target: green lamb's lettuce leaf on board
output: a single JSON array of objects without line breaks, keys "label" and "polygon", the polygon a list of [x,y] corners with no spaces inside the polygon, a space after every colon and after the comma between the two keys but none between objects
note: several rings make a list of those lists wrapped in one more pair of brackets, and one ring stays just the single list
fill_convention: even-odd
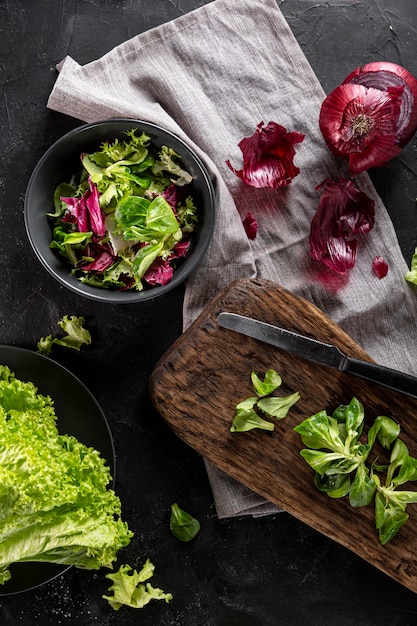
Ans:
[{"label": "green lamb's lettuce leaf on board", "polygon": [[368,468],[362,463],[358,467],[349,491],[349,501],[352,507],[357,508],[361,506],[366,506],[371,503],[376,491],[376,483],[370,476]]},{"label": "green lamb's lettuce leaf on board", "polygon": [[408,449],[402,441],[397,439],[393,447],[385,480],[385,484],[381,484],[381,479],[375,472],[372,477],[376,485],[375,506],[375,521],[381,544],[383,545],[392,539],[404,523],[410,518],[406,510],[408,504],[417,503],[417,491],[398,490],[395,488],[409,481],[417,480],[416,472],[417,460],[408,454]]},{"label": "green lamb's lettuce leaf on board", "polygon": [[276,419],[281,419],[287,416],[290,409],[300,398],[299,391],[284,397],[264,397],[257,401],[257,407],[265,414]]},{"label": "green lamb's lettuce leaf on board", "polygon": [[375,496],[375,513],[376,527],[378,531],[381,544],[384,545],[390,541],[397,533],[400,528],[406,523],[409,517],[403,507],[398,507],[384,497],[385,496],[378,491]]},{"label": "green lamb's lettuce leaf on board", "polygon": [[256,372],[252,371],[251,376],[252,383],[254,387],[255,391],[260,397],[269,395],[274,391],[282,384],[282,380],[280,375],[273,369],[266,370],[263,381]]},{"label": "green lamb's lettuce leaf on board", "polygon": [[389,466],[387,470],[386,485],[389,486],[397,487],[409,481],[413,481],[417,480],[417,459],[409,455],[408,448],[400,439],[396,439],[393,447],[391,453]]},{"label": "green lamb's lettuce leaf on board", "polygon": [[275,427],[273,423],[263,419],[254,409],[245,409],[241,408],[237,405],[235,414],[230,430],[232,432],[245,432],[256,428],[269,431],[273,431]]},{"label": "green lamb's lettuce leaf on board", "polygon": [[333,412],[332,417],[337,420],[338,423],[342,423],[346,429],[346,434],[351,440],[352,436],[357,439],[357,436],[361,434],[363,428],[364,414],[364,406],[354,397],[348,405],[341,405]]},{"label": "green lamb's lettuce leaf on board", "polygon": [[377,416],[375,419],[373,424],[368,432],[368,443],[371,447],[377,439],[384,448],[388,450],[390,447],[399,436],[401,428],[393,419],[385,416]]},{"label": "green lamb's lettuce leaf on board", "polygon": [[321,475],[316,472],[315,479],[316,487],[322,491],[327,493],[330,498],[341,498],[348,494],[351,488],[351,479],[349,474],[327,474]]},{"label": "green lamb's lettuce leaf on board", "polygon": [[336,474],[347,474],[357,468],[359,461],[355,458],[347,459],[345,454],[336,452],[327,452],[320,450],[303,449],[300,453],[307,463],[318,473],[322,476],[325,474],[329,475]]},{"label": "green lamb's lettuce leaf on board", "polygon": [[282,383],[281,376],[273,369],[266,370],[263,381],[256,371],[251,371],[251,379],[256,396],[251,396],[240,402],[235,408],[235,413],[230,431],[233,432],[245,432],[256,428],[269,431],[273,431],[275,427],[273,423],[264,419],[258,411],[269,417],[279,420],[287,416],[289,410],[300,398],[299,392],[283,397],[270,396]]},{"label": "green lamb's lettuce leaf on board", "polygon": [[[362,444],[359,438],[363,431],[364,413],[363,406],[354,397],[349,405],[340,405],[330,417],[325,410],[311,416],[293,429],[300,434],[303,443],[310,448],[301,450],[300,454],[315,471],[315,483],[318,488],[332,498],[348,496],[350,505],[355,508],[370,505],[374,499],[376,529],[382,546],[391,540],[409,517],[406,509],[409,504],[417,502],[417,491],[399,490],[399,486],[417,480],[417,459],[411,456],[406,445],[399,439],[400,427],[393,419],[382,415],[376,417]],[[366,463],[376,441],[386,450],[390,450],[389,463],[377,463],[378,456],[368,467]],[[381,478],[385,472],[385,481]]]},{"label": "green lamb's lettuce leaf on board", "polygon": [[322,410],[305,419],[293,429],[301,436],[302,443],[309,448],[315,449],[328,448],[333,451],[341,453],[344,449],[344,445],[339,428],[338,422],[332,417],[327,414],[326,410]]}]

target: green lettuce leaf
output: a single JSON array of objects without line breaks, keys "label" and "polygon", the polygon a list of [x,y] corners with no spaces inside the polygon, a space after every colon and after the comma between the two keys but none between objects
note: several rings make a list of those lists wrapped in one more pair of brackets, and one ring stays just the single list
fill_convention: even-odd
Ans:
[{"label": "green lettuce leaf", "polygon": [[162,196],[158,196],[151,202],[147,199],[135,196],[132,196],[119,203],[114,215],[118,230],[123,234],[123,238],[127,240],[133,240],[143,242],[151,242],[155,239],[159,240],[173,234],[178,233],[178,239],[181,239],[181,230],[172,208]]},{"label": "green lettuce leaf", "polygon": [[290,409],[300,398],[299,391],[284,397],[274,397],[276,396],[261,398],[257,403],[258,408],[268,415],[277,419],[281,419],[287,416]]},{"label": "green lettuce leaf", "polygon": [[88,569],[111,568],[119,550],[130,542],[132,534],[127,525],[121,518],[121,503],[115,492],[107,487],[111,479],[109,467],[96,449],[87,447],[72,436],[58,434],[52,398],[39,394],[33,383],[17,380],[8,367],[0,365],[0,583],[10,578],[9,564],[16,562],[49,562],[73,565]]},{"label": "green lettuce leaf", "polygon": [[91,336],[89,331],[83,327],[85,317],[77,316],[70,316],[66,315],[58,321],[58,325],[63,329],[66,335],[62,337],[53,337],[49,335],[40,339],[37,345],[37,352],[48,356],[50,353],[54,344],[60,345],[64,347],[71,348],[79,351],[82,346],[91,344]]},{"label": "green lettuce leaf", "polygon": [[181,157],[171,148],[166,146],[162,146],[159,156],[159,160],[155,162],[152,168],[152,172],[155,176],[163,172],[167,172],[174,175],[176,177],[170,179],[174,182],[179,186],[182,186],[188,184],[192,181],[192,175],[183,169],[181,167],[176,161]]},{"label": "green lettuce leaf", "polygon": [[404,277],[406,281],[410,282],[411,283],[417,284],[417,246],[412,257],[410,270],[406,273]]},{"label": "green lettuce leaf", "polygon": [[103,595],[102,597],[107,600],[112,607],[117,611],[124,605],[134,608],[142,608],[152,600],[164,600],[168,602],[173,598],[172,594],[163,592],[161,589],[155,588],[149,583],[143,584],[152,577],[155,567],[148,559],[139,573],[128,565],[121,565],[119,569],[116,573],[105,576],[114,582],[109,588],[109,591],[113,591],[113,596]]},{"label": "green lettuce leaf", "polygon": [[200,531],[200,522],[183,509],[176,503],[172,503],[170,511],[170,529],[173,535],[179,540],[185,542],[192,541]]},{"label": "green lettuce leaf", "polygon": [[232,432],[245,432],[256,428],[269,431],[274,431],[274,424],[264,419],[252,408],[243,408],[239,405],[237,405],[235,414],[230,430]]},{"label": "green lettuce leaf", "polygon": [[251,371],[251,380],[254,387],[256,393],[260,396],[266,396],[270,394],[275,390],[282,384],[282,380],[280,375],[276,371],[272,369],[268,369],[265,374],[263,381],[255,371]]}]

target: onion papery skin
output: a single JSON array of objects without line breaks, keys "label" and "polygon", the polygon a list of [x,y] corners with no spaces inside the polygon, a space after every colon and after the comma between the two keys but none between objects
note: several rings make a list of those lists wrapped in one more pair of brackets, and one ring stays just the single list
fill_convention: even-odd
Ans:
[{"label": "onion papery skin", "polygon": [[252,214],[251,212],[248,212],[246,216],[242,221],[248,239],[253,240],[256,238],[258,230],[258,225],[256,220]]},{"label": "onion papery skin", "polygon": [[375,215],[375,202],[359,189],[355,185],[352,180],[345,179],[333,180],[327,179],[315,188],[322,191],[318,207],[311,223],[309,239],[311,257],[315,260],[321,262],[336,273],[343,274],[354,267],[357,254],[357,244],[356,235],[368,233],[374,227]]},{"label": "onion papery skin", "polygon": [[401,107],[397,122],[396,143],[402,148],[408,143],[415,133],[417,129],[417,80],[409,71],[395,63],[383,61],[385,62],[373,62],[359,67],[352,71],[344,80],[342,84],[351,83],[374,88],[383,91],[393,87],[402,87],[403,91],[401,99]]},{"label": "onion papery skin", "polygon": [[287,132],[286,128],[271,120],[266,126],[261,120],[252,136],[243,138],[238,145],[241,150],[243,158],[243,168],[239,170],[235,169],[227,159],[226,164],[232,172],[246,184],[253,187],[260,188],[270,187],[275,188],[285,187],[299,174],[300,170],[294,163],[296,152],[294,145],[300,143],[304,140],[305,135],[296,131]]}]

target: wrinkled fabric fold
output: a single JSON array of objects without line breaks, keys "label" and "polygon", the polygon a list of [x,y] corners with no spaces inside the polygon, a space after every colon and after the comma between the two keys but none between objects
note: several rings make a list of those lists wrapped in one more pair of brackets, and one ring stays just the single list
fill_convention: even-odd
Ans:
[{"label": "wrinkled fabric fold", "polygon": [[[114,117],[141,119],[162,125],[186,141],[205,162],[215,187],[217,206],[216,224],[213,240],[201,265],[187,281],[183,309],[184,330],[220,290],[239,277],[259,277],[272,280],[318,306],[347,332],[378,362],[417,375],[416,290],[403,279],[407,268],[388,214],[366,173],[356,177],[357,186],[375,200],[376,222],[372,233],[359,237],[357,264],[348,275],[336,275],[310,258],[308,240],[310,224],[320,198],[315,187],[326,178],[348,177],[348,166],[329,153],[320,134],[318,119],[324,92],[281,12],[275,0],[215,0],[209,4],[126,41],[101,58],[82,67],[69,56],[60,64],[58,77],[48,102],[48,107],[87,122]],[[294,163],[301,171],[288,187],[281,189],[256,189],[244,185],[225,164],[228,159],[238,168],[241,161],[240,140],[253,134],[258,123],[272,120],[291,131],[305,133],[305,140],[297,148]],[[245,514],[259,515],[277,512],[278,508],[229,478],[205,461],[219,518]],[[241,221],[250,210],[258,223],[258,235],[252,242],[247,238]],[[380,281],[372,270],[373,257],[384,255],[389,267],[388,275]]]}]

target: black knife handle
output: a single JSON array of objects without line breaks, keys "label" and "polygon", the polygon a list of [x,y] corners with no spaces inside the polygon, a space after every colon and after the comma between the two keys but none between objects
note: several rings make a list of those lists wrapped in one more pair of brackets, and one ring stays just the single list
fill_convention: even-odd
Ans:
[{"label": "black knife handle", "polygon": [[355,359],[350,357],[346,357],[341,369],[345,372],[368,380],[379,384],[393,390],[401,392],[412,397],[417,398],[417,377],[386,367],[377,364]]}]

